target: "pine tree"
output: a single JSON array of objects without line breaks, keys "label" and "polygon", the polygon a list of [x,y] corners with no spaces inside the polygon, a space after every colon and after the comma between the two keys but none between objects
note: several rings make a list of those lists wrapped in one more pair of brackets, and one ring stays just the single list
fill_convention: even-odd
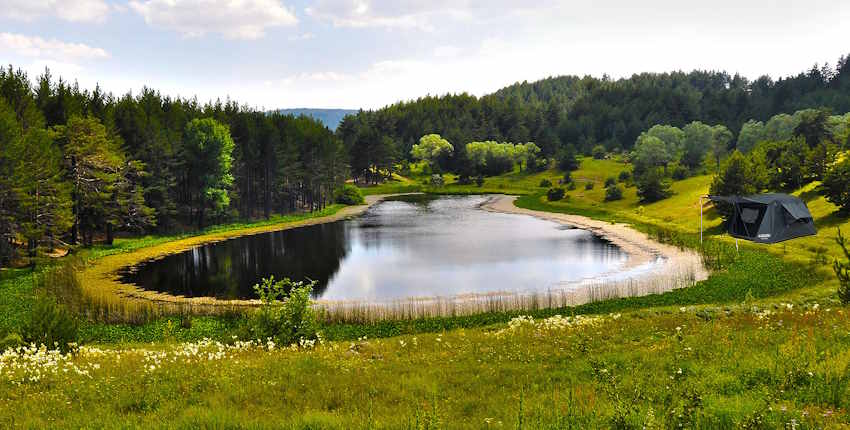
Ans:
[{"label": "pine tree", "polygon": [[56,134],[63,147],[67,180],[72,188],[73,212],[73,223],[71,231],[71,242],[76,244],[81,234],[84,245],[89,246],[93,243],[93,234],[110,220],[115,211],[113,194],[121,178],[121,171],[125,161],[124,156],[114,140],[110,139],[104,126],[96,118],[73,116],[66,126],[56,126]]},{"label": "pine tree", "polygon": [[39,243],[46,238],[51,249],[55,246],[56,236],[63,234],[71,224],[71,202],[69,185],[65,180],[61,151],[47,131],[43,129],[30,129],[13,152],[15,158],[13,183],[15,197],[18,203],[17,217],[21,225],[21,232],[26,241],[30,257],[34,257]]}]

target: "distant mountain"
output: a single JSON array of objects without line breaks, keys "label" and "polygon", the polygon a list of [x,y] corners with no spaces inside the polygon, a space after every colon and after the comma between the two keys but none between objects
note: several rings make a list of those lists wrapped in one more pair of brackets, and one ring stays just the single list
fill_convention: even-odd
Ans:
[{"label": "distant mountain", "polygon": [[295,116],[309,116],[321,122],[331,130],[335,130],[343,118],[347,115],[352,114],[356,114],[359,110],[345,109],[334,109],[312,108],[294,108],[290,109],[279,109],[278,112],[285,114],[291,114]]}]

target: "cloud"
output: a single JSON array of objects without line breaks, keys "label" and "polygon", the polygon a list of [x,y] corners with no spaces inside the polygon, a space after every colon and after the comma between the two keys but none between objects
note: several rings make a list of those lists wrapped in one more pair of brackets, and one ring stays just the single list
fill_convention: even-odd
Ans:
[{"label": "cloud", "polygon": [[529,10],[540,10],[546,8],[553,0],[545,0],[530,6],[511,0],[493,0],[489,1],[473,0],[412,0],[403,2],[388,0],[318,0],[305,10],[308,15],[318,19],[328,21],[337,27],[351,27],[356,28],[377,27],[411,29],[434,31],[444,25],[447,19],[464,21],[489,19],[493,17],[522,13]]},{"label": "cloud", "polygon": [[86,60],[108,58],[109,54],[105,50],[80,43],[69,43],[54,39],[45,39],[38,37],[4,32],[0,34],[0,51],[5,51],[25,57],[30,57],[59,62],[71,62],[81,60]]},{"label": "cloud", "polygon": [[267,28],[279,26],[291,26],[299,23],[294,13],[286,8],[277,0],[131,0],[129,7],[143,17],[146,23],[171,29],[189,37],[198,37],[210,33],[218,33],[229,39],[257,39],[263,37]]},{"label": "cloud", "polygon": [[287,39],[290,41],[293,41],[310,40],[315,38],[315,34],[308,32],[304,33],[303,33],[291,36]]},{"label": "cloud", "polygon": [[43,17],[53,17],[72,22],[103,22],[110,11],[110,6],[103,0],[0,0],[0,17],[9,18],[28,22]]},{"label": "cloud", "polygon": [[463,50],[457,46],[445,45],[443,46],[439,46],[434,49],[434,57],[445,58],[457,57]]}]

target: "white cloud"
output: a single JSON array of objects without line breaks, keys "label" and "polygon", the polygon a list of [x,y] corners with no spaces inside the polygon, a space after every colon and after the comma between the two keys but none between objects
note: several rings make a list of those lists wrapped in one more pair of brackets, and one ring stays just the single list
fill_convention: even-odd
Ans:
[{"label": "white cloud", "polygon": [[462,52],[461,48],[454,46],[447,45],[445,46],[439,46],[434,49],[434,56],[441,58],[446,58],[457,57]]},{"label": "white cloud", "polygon": [[84,60],[108,58],[109,54],[105,50],[80,43],[69,43],[54,39],[45,39],[38,37],[4,32],[0,34],[0,52],[8,52],[19,56],[39,58],[44,60],[72,62],[78,60]]},{"label": "white cloud", "polygon": [[196,37],[211,33],[218,33],[227,38],[236,39],[256,39],[264,36],[266,29],[271,27],[296,25],[298,21],[293,12],[286,8],[277,0],[132,0],[129,4],[132,9],[143,17],[146,23],[171,29],[189,37]]},{"label": "white cloud", "polygon": [[103,22],[110,10],[109,5],[103,0],[0,0],[0,17],[26,21],[31,21],[39,18],[52,16],[69,22]]},{"label": "white cloud", "polygon": [[308,32],[304,33],[303,33],[291,36],[287,39],[290,41],[293,41],[310,40],[315,38],[315,34]]},{"label": "white cloud", "polygon": [[446,19],[463,20],[486,20],[495,15],[507,15],[519,13],[529,10],[539,10],[551,5],[551,0],[538,1],[531,6],[511,0],[412,0],[403,2],[391,0],[317,0],[313,5],[305,9],[307,14],[318,19],[329,21],[336,27],[352,27],[357,28],[376,27],[415,29],[427,31],[433,31],[444,25]]}]

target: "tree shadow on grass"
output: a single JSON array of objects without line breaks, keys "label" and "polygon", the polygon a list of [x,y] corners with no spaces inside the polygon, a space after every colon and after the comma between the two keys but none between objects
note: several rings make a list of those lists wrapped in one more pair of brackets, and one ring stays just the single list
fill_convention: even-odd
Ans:
[{"label": "tree shadow on grass", "polygon": [[846,223],[850,221],[850,217],[842,214],[837,210],[821,218],[816,219],[815,222],[816,227],[821,228],[826,228],[835,227]]}]

